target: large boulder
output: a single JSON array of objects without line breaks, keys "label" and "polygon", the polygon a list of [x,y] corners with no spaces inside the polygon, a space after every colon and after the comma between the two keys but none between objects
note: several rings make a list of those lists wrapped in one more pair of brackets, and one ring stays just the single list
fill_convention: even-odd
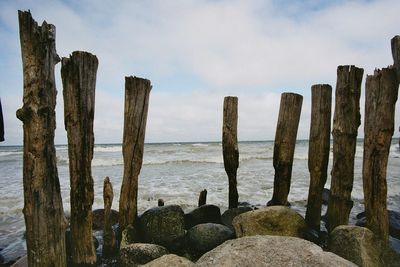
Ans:
[{"label": "large boulder", "polygon": [[219,206],[207,204],[201,206],[186,214],[185,213],[185,217],[186,229],[189,229],[198,224],[209,223],[221,223],[221,214]]},{"label": "large boulder", "polygon": [[[93,213],[92,223],[94,231],[95,230],[103,230],[104,224],[104,209],[95,209],[97,210],[93,210],[92,215]],[[119,222],[119,212],[117,211],[112,209],[111,212],[111,224],[113,225]]]},{"label": "large boulder", "polygon": [[136,244],[131,244],[124,247],[120,249],[120,253],[119,266],[124,267],[132,267],[140,265],[145,264],[166,254],[169,254],[166,248],[155,244],[135,243]]},{"label": "large boulder", "polygon": [[342,257],[351,261],[360,266],[399,266],[400,257],[385,244],[376,238],[373,233],[369,229],[362,227],[350,225],[342,225],[337,227],[331,232],[328,250]]},{"label": "large boulder", "polygon": [[164,246],[170,250],[173,251],[180,249],[185,236],[186,231],[185,230],[184,213],[180,206],[176,205],[166,206],[156,207],[148,210],[143,213],[139,220],[139,232],[143,241],[143,242],[156,244]]},{"label": "large boulder", "polygon": [[229,239],[232,239],[234,236],[234,232],[226,226],[219,224],[209,223],[204,224],[199,224],[193,227],[187,233],[189,245],[195,257],[201,255],[206,252],[211,250],[224,242]]},{"label": "large boulder", "polygon": [[308,241],[298,238],[293,237],[271,236],[249,236],[227,241],[211,251],[203,255],[197,262],[197,266],[218,266],[227,267],[235,266],[240,267],[267,266],[306,266],[310,267],[317,266],[333,266],[352,267],[356,265],[334,254],[328,252],[324,252],[320,247]]},{"label": "large boulder", "polygon": [[[400,239],[400,213],[395,211],[389,210],[388,209],[389,225],[389,234],[394,237],[398,239]],[[358,219],[356,223],[357,226],[362,226],[362,227],[366,226],[366,221],[365,212],[360,212],[362,213],[357,214],[356,218]]]},{"label": "large boulder", "polygon": [[238,215],[249,211],[254,210],[249,206],[241,206],[243,207],[232,208],[225,211],[221,216],[221,220],[222,224],[223,224],[233,230],[234,230],[234,228],[232,224],[233,219]]},{"label": "large boulder", "polygon": [[173,254],[168,254],[160,257],[142,266],[151,267],[164,267],[168,266],[179,267],[194,267],[195,265],[194,263],[187,259]]},{"label": "large boulder", "polygon": [[286,236],[303,237],[305,231],[307,227],[306,223],[303,217],[295,211],[285,206],[270,206],[262,209],[246,212],[235,217],[232,223],[235,229],[236,235],[237,237],[257,235],[269,235]]}]

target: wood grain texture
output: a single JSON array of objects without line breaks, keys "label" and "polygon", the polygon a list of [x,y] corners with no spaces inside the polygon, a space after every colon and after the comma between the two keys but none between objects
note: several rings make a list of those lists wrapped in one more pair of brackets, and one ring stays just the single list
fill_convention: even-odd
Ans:
[{"label": "wood grain texture", "polygon": [[311,118],[309,141],[308,162],[308,167],[310,174],[310,181],[308,197],[306,214],[305,218],[308,226],[320,232],[321,207],[322,205],[322,194],[327,178],[327,171],[329,159],[330,145],[331,117],[332,95],[332,87],[327,84],[312,85],[312,95]]},{"label": "wood grain texture", "polygon": [[65,236],[66,224],[60,191],[60,187],[56,162],[56,156],[54,142],[54,132],[56,127],[55,110],[57,94],[54,75],[54,67],[60,60],[55,47],[55,26],[44,22],[40,27],[33,19],[30,12],[18,11],[19,26],[23,69],[24,90],[23,95],[23,107],[17,111],[17,116],[23,123],[24,136],[23,173],[24,197],[24,213],[26,229],[26,240],[29,266],[66,266]]},{"label": "wood grain texture", "polygon": [[394,63],[395,71],[396,69],[398,83],[400,83],[400,36],[398,35],[394,37],[393,37],[391,41],[391,45],[392,55]]},{"label": "wood grain texture", "polygon": [[337,82],[335,96],[335,107],[333,125],[333,162],[331,174],[331,180],[330,195],[327,213],[328,217],[327,228],[330,233],[336,226],[348,224],[349,215],[353,205],[351,194],[353,186],[354,174],[354,161],[358,130],[360,123],[360,110],[359,106],[363,73],[363,69],[347,65],[337,67]]},{"label": "wood grain texture", "polygon": [[292,170],[294,153],[295,149],[297,133],[301,111],[303,98],[301,95],[292,93],[283,93],[281,96],[280,108],[275,138],[273,158],[273,165],[275,170],[273,198],[267,203],[268,206],[277,205],[287,205],[289,204],[287,199],[290,189]]},{"label": "wood grain texture", "polygon": [[117,244],[115,234],[112,228],[111,217],[111,209],[114,196],[112,183],[110,181],[109,177],[105,177],[103,184],[103,190],[104,212],[104,216],[103,239],[103,246],[102,255],[105,259],[116,255],[117,251]]},{"label": "wood grain texture", "polygon": [[205,189],[201,191],[199,195],[198,203],[198,207],[205,205],[206,205],[207,199],[207,190]]},{"label": "wood grain texture", "polygon": [[389,231],[389,225],[387,207],[387,188],[386,173],[389,153],[394,127],[395,106],[398,95],[398,85],[395,68],[391,67],[375,71],[374,75],[368,75],[366,81],[366,95],[365,108],[364,131],[364,145],[363,178],[364,202],[366,215],[367,227],[374,232],[376,236],[388,243]]}]

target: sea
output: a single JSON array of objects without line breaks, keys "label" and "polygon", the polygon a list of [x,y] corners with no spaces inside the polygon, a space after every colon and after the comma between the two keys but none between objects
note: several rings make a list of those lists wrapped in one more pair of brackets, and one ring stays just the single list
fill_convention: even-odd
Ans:
[{"label": "sea", "polygon": [[[157,205],[158,199],[163,199],[166,205],[178,203],[186,212],[196,207],[200,191],[208,189],[207,203],[220,206],[222,212],[228,208],[228,179],[223,166],[222,146],[221,142],[177,143],[157,143],[145,145],[143,164],[139,178],[138,201],[139,213]],[[25,226],[22,212],[23,206],[23,181],[22,177],[23,161],[23,148],[19,146],[0,146],[0,253],[6,261],[15,259],[26,254],[26,248],[24,236]],[[263,206],[272,198],[274,177],[273,158],[273,141],[252,141],[250,142],[239,142],[240,161],[237,179],[238,183],[239,201],[249,203],[255,206]],[[103,208],[102,192],[103,188],[103,180],[107,175],[113,184],[114,192],[113,208],[117,210],[123,173],[123,160],[121,144],[97,144],[94,148],[94,157],[92,161],[92,174],[94,181],[94,198],[93,209]],[[296,143],[289,200],[293,208],[304,215],[307,201],[309,182],[308,159],[308,141],[301,140]],[[394,138],[391,146],[387,170],[388,196],[388,208],[400,212],[400,156],[398,139]],[[352,195],[354,205],[350,218],[351,223],[355,223],[355,216],[363,210],[362,168],[363,146],[363,140],[358,140],[356,149],[354,177],[354,185]],[[67,145],[57,145],[56,149],[58,170],[64,209],[67,214],[70,210],[68,152]],[[330,188],[330,174],[333,156],[331,150],[328,172],[328,180],[325,187]]]}]

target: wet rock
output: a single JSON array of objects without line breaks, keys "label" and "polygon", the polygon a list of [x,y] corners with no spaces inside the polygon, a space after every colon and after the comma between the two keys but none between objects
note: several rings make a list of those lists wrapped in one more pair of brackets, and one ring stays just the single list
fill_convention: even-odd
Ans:
[{"label": "wet rock", "polygon": [[205,224],[199,224],[193,227],[189,230],[187,235],[188,237],[188,241],[189,245],[192,249],[192,254],[197,257],[213,249],[227,240],[234,238],[234,232],[226,226],[220,224],[208,223]]},{"label": "wet rock", "polygon": [[[97,210],[93,210],[93,229],[96,230],[103,230],[104,224],[104,209],[95,209]],[[111,216],[110,220],[112,225],[113,225],[119,222],[119,212],[115,210],[112,209],[111,212]]]},{"label": "wet rock", "polygon": [[308,241],[298,238],[293,237],[271,236],[248,236],[224,242],[222,245],[221,245],[202,256],[197,262],[197,266],[238,266],[242,267],[265,266],[306,266],[310,267],[323,266],[340,266],[344,267],[356,265],[334,254],[328,252],[324,252],[320,247]]},{"label": "wet rock", "polygon": [[244,206],[242,207],[234,208],[226,210],[222,215],[221,218],[222,225],[223,224],[233,230],[234,230],[234,228],[232,224],[233,219],[238,215],[249,211],[254,210],[249,206]]},{"label": "wet rock", "polygon": [[130,244],[120,249],[120,258],[119,263],[121,267],[131,267],[140,265],[145,264],[166,254],[168,254],[167,248],[154,244],[136,243],[134,244]]},{"label": "wet rock", "polygon": [[185,214],[185,221],[186,229],[189,229],[198,224],[209,223],[216,223],[220,224],[221,222],[221,214],[220,209],[219,207],[214,205],[206,204],[195,209],[187,214]]},{"label": "wet rock", "polygon": [[186,233],[184,219],[184,213],[180,206],[176,205],[171,205],[167,206],[155,207],[144,212],[139,219],[139,232],[141,235],[141,239],[146,243],[151,243],[161,245],[172,251],[176,251],[180,249]]},{"label": "wet rock", "polygon": [[235,229],[236,237],[259,235],[269,235],[286,236],[303,237],[305,231],[307,226],[303,217],[295,211],[285,206],[269,206],[261,209],[240,214],[234,219],[232,223]]},{"label": "wet rock", "polygon": [[330,193],[330,190],[326,188],[324,188],[322,192],[322,204],[324,205],[328,205]]},{"label": "wet rock", "polygon": [[168,254],[160,257],[142,266],[151,267],[164,267],[168,266],[179,267],[194,267],[195,265],[194,263],[187,259],[173,254]]},{"label": "wet rock", "polygon": [[[400,239],[400,213],[395,211],[389,210],[388,209],[389,225],[389,234],[393,237]],[[358,219],[356,223],[357,226],[365,227],[366,225],[366,221],[365,212],[362,212],[356,215],[357,220]]]}]

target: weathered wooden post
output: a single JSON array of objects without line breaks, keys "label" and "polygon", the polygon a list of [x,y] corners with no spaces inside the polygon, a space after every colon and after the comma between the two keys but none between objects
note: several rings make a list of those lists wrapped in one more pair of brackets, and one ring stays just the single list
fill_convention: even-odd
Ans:
[{"label": "weathered wooden post", "polygon": [[207,190],[205,189],[201,191],[199,195],[198,203],[198,207],[205,205],[206,205],[207,197]]},{"label": "weathered wooden post", "polygon": [[275,170],[273,198],[267,203],[268,206],[277,205],[287,205],[289,204],[287,199],[290,189],[292,170],[293,160],[295,148],[297,132],[300,118],[303,97],[301,95],[293,93],[283,93],[281,96],[280,108],[275,138],[273,158],[273,165]]},{"label": "weathered wooden post", "polygon": [[389,225],[387,207],[387,189],[386,172],[390,147],[394,128],[394,122],[395,106],[398,95],[398,85],[395,68],[391,67],[375,71],[374,75],[367,75],[366,84],[365,116],[364,123],[364,147],[363,178],[364,200],[367,227],[370,229],[381,239],[388,242],[389,232]]},{"label": "weathered wooden post", "polygon": [[400,36],[398,35],[394,37],[393,37],[391,41],[391,45],[392,55],[394,61],[394,65],[395,69],[396,69],[398,82],[400,82]]},{"label": "weathered wooden post", "polygon": [[308,226],[320,232],[321,207],[322,205],[322,194],[327,178],[327,171],[329,158],[330,146],[331,116],[332,92],[332,87],[327,84],[312,85],[312,98],[311,121],[309,140],[308,163],[308,167],[310,174],[310,181],[308,197],[306,214],[305,218]]},{"label": "weathered wooden post", "polygon": [[23,107],[17,111],[17,117],[23,122],[24,138],[23,173],[24,197],[24,213],[26,228],[26,240],[29,266],[66,266],[65,235],[66,226],[60,190],[54,142],[54,133],[56,126],[55,114],[56,96],[56,91],[54,73],[54,67],[60,60],[55,47],[55,26],[44,22],[41,27],[33,20],[30,12],[18,11],[23,69],[24,85]]},{"label": "weathered wooden post", "polygon": [[64,121],[68,139],[69,168],[70,174],[70,193],[71,215],[70,225],[71,229],[71,246],[72,264],[76,266],[93,266],[96,262],[96,257],[95,248],[92,241],[92,206],[94,197],[93,180],[91,172],[91,163],[93,156],[94,137],[93,130],[93,126],[95,102],[95,90],[98,61],[96,56],[86,52],[74,51],[70,57],[62,59],[61,73],[63,86],[64,108]]},{"label": "weathered wooden post", "polygon": [[149,101],[149,95],[152,87],[149,80],[131,76],[125,78],[125,101],[123,147],[124,169],[123,179],[121,189],[119,205],[120,220],[120,227],[121,233],[128,224],[135,226],[137,214],[137,204],[138,178],[141,169],[143,158],[145,134],[146,125]]},{"label": "weathered wooden post", "polygon": [[224,98],[223,119],[223,131],[222,140],[223,154],[224,164],[225,170],[228,176],[229,186],[229,208],[236,208],[238,204],[237,177],[237,169],[239,166],[239,156],[237,134],[238,110],[238,98],[236,97],[229,96]]},{"label": "weathered wooden post", "polygon": [[117,250],[117,246],[115,234],[112,228],[111,217],[111,209],[114,195],[113,194],[113,188],[111,183],[109,177],[104,178],[103,189],[104,211],[104,215],[103,238],[103,245],[102,256],[107,258],[116,254]]},{"label": "weathered wooden post", "polygon": [[358,126],[360,126],[360,113],[359,104],[361,89],[361,85],[364,69],[346,65],[337,67],[337,82],[335,96],[335,106],[333,126],[333,164],[331,174],[331,180],[330,195],[327,213],[327,228],[330,233],[336,226],[348,224],[349,215],[353,205],[351,198],[354,176],[354,159],[356,147]]}]

